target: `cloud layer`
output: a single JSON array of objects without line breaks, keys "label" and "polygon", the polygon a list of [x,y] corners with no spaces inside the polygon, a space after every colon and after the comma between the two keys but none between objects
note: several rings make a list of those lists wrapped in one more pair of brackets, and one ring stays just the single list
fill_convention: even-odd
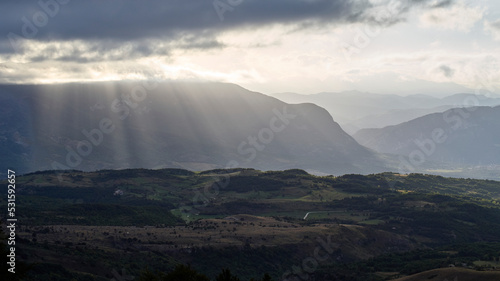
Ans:
[{"label": "cloud layer", "polygon": [[462,2],[450,8],[446,7],[441,7],[425,12],[420,18],[421,22],[424,27],[435,28],[447,30],[456,30],[464,32],[469,32],[474,25],[483,18],[485,9],[478,7],[474,7],[468,6]]},{"label": "cloud layer", "polygon": [[[55,82],[140,79],[153,76],[159,79],[204,79],[237,83],[264,92],[289,90],[310,92],[341,89],[386,89],[402,81],[426,81],[436,83],[455,83],[472,88],[477,84],[477,70],[489,70],[482,77],[490,76],[492,82],[500,76],[497,65],[500,60],[496,46],[487,46],[486,39],[493,43],[493,39],[500,40],[500,25],[499,20],[488,18],[488,9],[466,0],[203,0],[138,1],[134,0],[38,0],[26,1],[0,0],[0,11],[6,11],[0,21],[0,83],[51,83]],[[352,45],[357,42],[357,52],[347,61],[343,51],[345,43]],[[484,25],[475,24],[482,20]],[[494,87],[500,88],[495,81]]]},{"label": "cloud layer", "polygon": [[485,21],[484,26],[485,31],[490,34],[491,34],[494,40],[496,41],[500,41],[500,19],[498,19],[498,20],[490,22],[491,21]]},{"label": "cloud layer", "polygon": [[414,7],[421,7],[432,9],[438,6],[449,5],[451,1],[421,0],[405,0],[401,1],[385,0],[276,0],[269,1],[255,0],[210,1],[206,0],[175,0],[165,1],[157,0],[143,1],[119,0],[97,1],[41,0],[38,5],[35,1],[25,1],[5,0],[0,2],[0,10],[10,12],[1,19],[0,34],[16,34],[24,38],[46,41],[51,40],[111,40],[126,41],[150,38],[169,40],[188,35],[208,37],[222,31],[276,24],[293,25],[302,28],[319,25],[342,23],[367,22],[382,24],[390,24],[395,22],[394,18],[389,19],[377,15],[381,7],[392,6],[396,9],[397,19],[401,20],[406,12]]}]

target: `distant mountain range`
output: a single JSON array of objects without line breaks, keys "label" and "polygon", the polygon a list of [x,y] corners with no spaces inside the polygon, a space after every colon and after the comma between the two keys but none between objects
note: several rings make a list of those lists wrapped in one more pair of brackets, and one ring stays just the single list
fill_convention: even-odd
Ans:
[{"label": "distant mountain range", "polygon": [[[398,170],[402,163],[413,163],[411,172],[427,172],[445,175],[497,179],[500,161],[500,107],[462,107],[467,104],[496,104],[497,99],[465,94],[439,99],[421,95],[406,97],[374,95],[356,92],[336,94],[323,93],[317,96],[345,102],[332,104],[343,114],[363,115],[387,111],[377,118],[371,114],[358,122],[393,123],[420,115],[425,115],[403,123],[382,128],[361,129],[351,137],[332,117],[328,111],[312,103],[288,104],[275,98],[247,90],[234,84],[212,83],[177,83],[104,82],[102,83],[43,85],[0,85],[0,152],[2,156],[1,171],[11,168],[21,173],[43,170],[73,169],[87,171],[106,169],[145,168],[180,168],[194,170],[237,167],[245,167],[263,170],[278,170],[298,168],[317,174],[369,173]],[[463,170],[479,165],[481,171],[467,173]],[[448,104],[459,104],[463,106],[450,109]],[[488,165],[493,165],[494,169],[489,171]]]},{"label": "distant mountain range", "polygon": [[366,173],[388,170],[378,154],[360,145],[340,127],[324,109],[314,104],[290,105],[277,99],[230,84],[212,83],[176,83],[144,84],[132,82],[107,82],[87,84],[32,85],[0,85],[0,101],[2,105],[0,116],[0,151],[4,157],[0,169],[12,168],[22,172],[57,169],[93,170],[131,168],[160,168],[169,167],[199,170],[237,166],[257,168],[262,170],[300,168],[319,173]]},{"label": "distant mountain range", "polygon": [[442,98],[437,98],[426,95],[413,95],[407,96],[389,95],[385,95],[354,91],[349,91],[338,93],[330,93],[326,92],[310,95],[304,95],[292,93],[284,93],[272,94],[272,96],[291,104],[310,102],[318,105],[328,110],[336,122],[339,122],[343,129],[352,134],[363,128],[382,128],[386,126],[399,124],[429,114],[445,111],[449,109],[459,107],[482,106],[493,106],[500,105],[500,98],[496,97],[487,97],[483,95],[465,94],[457,94]]},{"label": "distant mountain range", "polygon": [[500,106],[491,107],[454,108],[442,113],[430,114],[398,125],[377,129],[364,129],[354,134],[354,138],[361,144],[382,153],[390,153],[402,155],[413,158],[413,162],[433,161],[473,165],[500,165]]}]

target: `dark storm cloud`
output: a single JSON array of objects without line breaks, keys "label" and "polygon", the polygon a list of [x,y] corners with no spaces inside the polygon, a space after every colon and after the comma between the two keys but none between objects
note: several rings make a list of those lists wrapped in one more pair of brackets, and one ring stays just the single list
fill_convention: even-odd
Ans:
[{"label": "dark storm cloud", "polygon": [[67,46],[71,50],[64,49],[65,52],[61,54],[61,50],[53,46],[48,47],[43,50],[43,52],[38,52],[37,56],[31,57],[28,55],[25,59],[31,62],[43,61],[48,60],[85,63],[99,61],[118,61],[126,58],[130,59],[144,57],[151,55],[169,55],[171,47],[165,48],[155,48],[155,46],[143,41],[125,42],[119,42],[108,40],[99,40],[101,41],[88,42],[83,46]]},{"label": "dark storm cloud", "polygon": [[[71,0],[47,0],[33,1],[1,0],[0,7],[3,15],[0,19],[0,40],[6,40],[9,33],[25,38],[43,41],[52,40],[104,40],[127,41],[145,39],[177,40],[184,37],[185,48],[220,48],[221,46],[215,38],[220,31],[245,27],[257,27],[272,24],[293,24],[304,27],[327,24],[361,22],[373,22],[374,15],[369,12],[375,6],[368,0],[231,0],[221,0],[217,2],[210,0],[171,0],[167,1],[153,0],[146,1],[120,0],[89,0],[83,1]],[[428,7],[450,5],[452,0],[437,1],[433,0],[400,0],[399,12],[404,13],[415,6]],[[221,11],[217,12],[214,3],[218,3],[217,7],[224,10],[222,22],[220,17]],[[206,38],[203,40],[185,40],[186,36]],[[376,22],[382,24],[398,22],[393,19],[387,19],[388,22]],[[5,44],[0,42],[0,52],[5,52]]]}]

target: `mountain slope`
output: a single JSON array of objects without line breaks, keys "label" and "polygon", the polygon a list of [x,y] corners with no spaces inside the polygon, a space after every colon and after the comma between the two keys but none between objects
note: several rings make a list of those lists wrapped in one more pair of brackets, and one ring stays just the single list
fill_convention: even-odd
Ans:
[{"label": "mountain slope", "polygon": [[389,125],[393,125],[432,113],[444,111],[451,108],[459,107],[482,106],[493,106],[500,105],[500,99],[495,97],[487,97],[482,95],[466,94],[457,94],[442,98],[438,98],[425,95],[416,95],[404,96],[377,94],[354,91],[345,91],[347,92],[333,93],[326,92],[310,95],[303,95],[291,93],[280,93],[271,95],[287,103],[301,103],[310,102],[318,105],[328,110],[335,120],[349,133],[355,133],[357,130],[365,128],[380,128]]},{"label": "mountain slope", "polygon": [[429,160],[434,161],[480,165],[500,164],[500,119],[500,106],[494,107],[455,108],[444,112],[427,115],[398,125],[377,129],[364,129],[355,134],[354,138],[362,144],[379,152],[398,154],[411,157],[415,163]]},{"label": "mountain slope", "polygon": [[450,105],[446,105],[442,106],[430,108],[425,108],[403,109],[391,110],[387,112],[382,114],[370,115],[350,122],[345,124],[342,124],[342,128],[348,133],[352,135],[354,134],[362,128],[383,128],[383,127],[395,125],[415,119],[429,114],[443,112],[450,109],[455,108]]},{"label": "mountain slope", "polygon": [[442,268],[428,271],[395,280],[396,281],[421,281],[434,280],[439,281],[443,280],[456,281],[474,281],[478,280],[485,281],[493,281],[500,280],[500,272],[496,271],[492,272],[477,271],[468,269],[460,268]]},{"label": "mountain slope", "polygon": [[89,170],[140,167],[145,168],[176,167],[197,170],[230,166],[252,167],[263,169],[301,168],[327,173],[364,172],[380,171],[383,165],[374,153],[361,146],[335,123],[327,111],[313,104],[290,105],[262,94],[248,91],[236,85],[213,83],[175,83],[145,84],[128,82],[110,83],[45,85],[0,85],[0,98],[8,104],[8,110],[2,112],[0,148],[10,159],[6,165],[24,172],[46,169],[70,169]]}]

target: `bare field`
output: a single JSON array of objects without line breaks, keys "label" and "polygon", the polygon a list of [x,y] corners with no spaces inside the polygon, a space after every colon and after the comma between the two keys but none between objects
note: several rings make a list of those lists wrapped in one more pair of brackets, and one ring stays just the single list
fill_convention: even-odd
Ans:
[{"label": "bare field", "polygon": [[273,218],[245,215],[236,215],[220,219],[202,219],[185,226],[159,227],[152,226],[138,227],[63,225],[21,227],[19,237],[47,245],[63,245],[69,248],[89,248],[107,251],[148,251],[175,252],[187,250],[197,247],[222,247],[233,246],[242,247],[246,245],[251,247],[272,246],[295,244],[307,246],[318,244],[317,239],[322,239],[326,241],[330,236],[332,248],[339,249],[348,255],[360,258],[365,258],[399,248],[403,251],[411,249],[415,246],[404,237],[394,234],[357,225],[327,224],[301,225],[277,220]]}]

